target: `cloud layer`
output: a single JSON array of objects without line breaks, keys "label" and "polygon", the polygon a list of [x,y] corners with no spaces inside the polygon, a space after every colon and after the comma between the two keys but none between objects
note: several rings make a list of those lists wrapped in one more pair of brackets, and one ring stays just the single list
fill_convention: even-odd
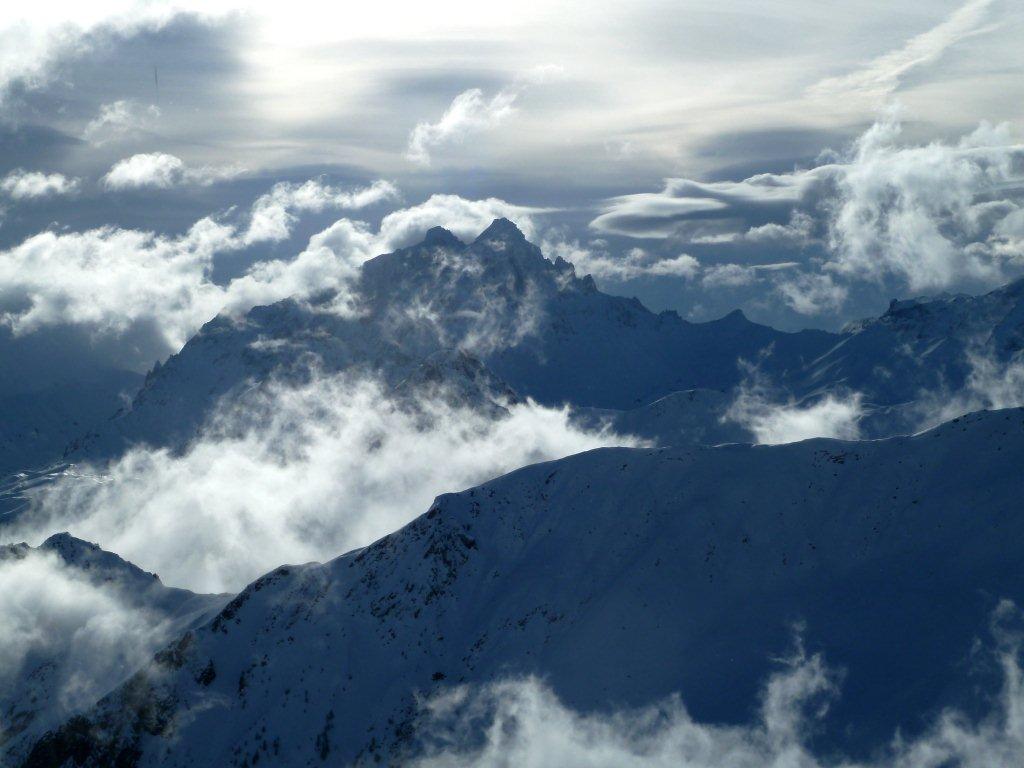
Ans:
[{"label": "cloud layer", "polygon": [[280,563],[327,559],[384,536],[425,511],[436,494],[465,488],[529,463],[555,458],[604,445],[632,445],[636,441],[605,432],[588,432],[571,425],[568,412],[527,403],[510,406],[505,417],[452,405],[443,397],[426,396],[413,403],[397,400],[371,380],[340,376],[316,378],[303,387],[272,385],[255,392],[241,402],[224,406],[182,456],[164,450],[132,449],[106,472],[102,482],[71,478],[43,491],[15,535],[40,539],[57,524],[159,574],[169,584],[205,591],[235,590]]},{"label": "cloud layer", "polygon": [[[81,571],[66,565],[52,552],[29,551],[23,558],[0,560],[0,613],[5,618],[0,624],[0,690],[7,691],[23,672],[45,662],[48,686],[38,694],[51,690],[56,698],[48,704],[57,713],[69,713],[92,703],[126,675],[149,659],[154,649],[167,640],[169,627],[163,617],[132,603],[113,586],[96,584],[86,578]],[[17,709],[20,703],[0,694],[0,701]],[[23,695],[30,696],[31,688],[22,688]]]}]

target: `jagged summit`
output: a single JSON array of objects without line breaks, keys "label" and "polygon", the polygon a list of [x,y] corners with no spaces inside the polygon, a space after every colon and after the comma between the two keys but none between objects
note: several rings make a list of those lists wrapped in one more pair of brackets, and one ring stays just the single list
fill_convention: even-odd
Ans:
[{"label": "jagged summit", "polygon": [[484,243],[495,240],[511,242],[517,243],[522,242],[526,242],[526,238],[522,231],[510,220],[502,217],[494,220],[476,239],[473,244]]},{"label": "jagged summit", "polygon": [[422,245],[429,246],[451,248],[464,248],[465,244],[449,230],[439,226],[435,226],[428,230],[425,235]]}]

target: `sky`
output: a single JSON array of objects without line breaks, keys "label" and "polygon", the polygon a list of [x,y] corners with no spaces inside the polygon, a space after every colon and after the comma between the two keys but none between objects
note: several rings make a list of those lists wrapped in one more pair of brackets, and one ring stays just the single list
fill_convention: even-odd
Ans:
[{"label": "sky", "polygon": [[884,312],[891,298],[988,290],[1024,274],[1024,5],[1006,0],[835,3],[798,0],[574,3],[528,0],[499,8],[471,2],[346,4],[103,0],[86,4],[44,0],[19,7],[0,24],[0,361],[42,360],[36,370],[51,369],[54,355],[140,371],[175,351],[211,317],[345,280],[365,258],[415,241],[429,226],[442,225],[469,239],[497,215],[512,218],[552,258],[562,255],[606,289],[701,322],[741,307],[751,319],[788,330],[815,327],[837,330],[850,321]]}]

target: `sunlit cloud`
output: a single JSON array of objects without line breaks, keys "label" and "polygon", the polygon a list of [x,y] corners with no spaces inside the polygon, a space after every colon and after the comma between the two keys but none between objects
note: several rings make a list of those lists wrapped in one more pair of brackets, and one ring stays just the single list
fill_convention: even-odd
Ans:
[{"label": "sunlit cloud", "polygon": [[79,180],[59,173],[46,173],[19,169],[9,173],[0,180],[0,191],[15,201],[37,199],[71,194],[79,188]]},{"label": "sunlit cloud", "polygon": [[113,190],[129,190],[149,187],[164,189],[183,184],[209,185],[215,182],[231,178],[242,172],[241,168],[227,167],[206,167],[190,168],[178,157],[165,153],[137,154],[117,162],[103,178],[102,182],[106,188]]}]

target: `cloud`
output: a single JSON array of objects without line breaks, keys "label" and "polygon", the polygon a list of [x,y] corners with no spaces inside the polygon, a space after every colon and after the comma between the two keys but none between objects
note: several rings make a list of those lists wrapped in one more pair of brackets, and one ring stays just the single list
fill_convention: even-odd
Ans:
[{"label": "cloud", "polygon": [[184,184],[208,185],[237,175],[243,171],[239,168],[206,166],[197,168],[188,168],[180,158],[166,153],[137,154],[118,161],[103,178],[102,182],[105,187],[112,190],[121,190],[151,187],[164,189]]},{"label": "cloud", "polygon": [[527,88],[547,81],[561,73],[561,68],[553,65],[541,65],[526,72],[511,85],[498,91],[491,98],[486,98],[481,88],[470,88],[456,95],[440,119],[435,122],[423,121],[418,123],[410,133],[405,156],[408,160],[421,165],[430,165],[432,159],[431,152],[446,145],[460,143],[470,134],[486,131],[497,127],[516,112],[515,103]]},{"label": "cloud", "polygon": [[820,437],[855,440],[860,438],[859,422],[864,414],[861,393],[831,392],[811,402],[796,402],[791,399],[779,400],[763,376],[751,364],[740,364],[747,371],[747,377],[736,390],[734,400],[720,419],[724,422],[733,422],[741,425],[751,433],[758,444],[782,444]]},{"label": "cloud", "polygon": [[737,237],[749,242],[763,244],[787,243],[795,245],[804,245],[811,241],[814,224],[814,218],[804,211],[794,210],[786,224],[780,224],[772,222],[758,226],[752,227]]},{"label": "cloud", "polygon": [[367,188],[346,191],[314,181],[301,185],[279,185],[254,203],[244,228],[207,217],[197,222],[182,236],[165,236],[139,230],[105,227],[78,233],[41,232],[0,254],[0,321],[19,336],[48,325],[79,324],[98,334],[124,335],[141,330],[159,340],[161,346],[145,356],[147,361],[177,350],[198,328],[225,308],[242,313],[254,305],[340,286],[358,264],[371,256],[376,240],[362,224],[343,220],[309,241],[309,247],[293,259],[256,262],[244,275],[222,286],[211,279],[214,255],[238,250],[254,243],[287,238],[296,219],[294,211],[321,210],[325,207],[360,206],[395,196],[396,190],[388,182],[376,182]]},{"label": "cloud", "polygon": [[805,199],[809,191],[830,171],[827,167],[789,174],[760,174],[741,181],[704,182],[682,178],[666,178],[662,192],[624,195],[607,200],[603,211],[589,223],[591,228],[603,233],[646,238],[665,238],[679,234],[688,223],[736,217],[745,208],[757,209],[778,215],[789,215],[793,207]]},{"label": "cloud", "polygon": [[878,99],[884,98],[899,88],[903,77],[913,70],[935,62],[949,49],[964,39],[993,30],[995,25],[983,26],[995,0],[969,0],[954,11],[950,16],[934,27],[910,39],[901,47],[876,58],[860,69],[846,75],[823,79],[808,89],[812,96],[848,96],[852,94],[863,94]]},{"label": "cloud", "polygon": [[798,313],[804,315],[814,315],[838,310],[846,301],[848,294],[847,288],[837,283],[831,274],[819,274],[808,272],[801,272],[789,279],[781,280],[775,284],[775,291],[781,295],[786,305]]},{"label": "cloud", "polygon": [[235,590],[277,564],[330,558],[389,533],[426,510],[436,494],[467,487],[523,465],[610,444],[631,446],[635,441],[605,432],[586,432],[572,425],[568,410],[545,408],[529,402],[509,405],[507,415],[496,419],[488,412],[452,404],[449,398],[430,395],[410,403],[393,397],[375,381],[342,375],[316,376],[306,385],[271,384],[220,408],[199,437],[178,457],[165,450],[134,448],[104,472],[102,482],[66,480],[44,490],[13,536],[44,536],[55,524],[99,543],[147,569],[159,572],[167,583],[208,591]]},{"label": "cloud", "polygon": [[746,265],[731,263],[718,264],[709,266],[705,269],[701,283],[708,288],[725,287],[737,287],[751,284],[760,279],[762,275],[793,269],[799,266],[796,262],[778,262],[780,263]]},{"label": "cloud", "polygon": [[[1015,141],[1008,126],[983,124],[954,143],[933,142],[919,147],[901,143],[901,127],[892,113],[863,133],[848,152],[813,168],[782,174],[760,174],[741,181],[701,182],[685,179],[667,179],[663,191],[612,197],[589,226],[596,231],[641,238],[670,238],[704,246],[741,243],[802,249],[815,245],[802,277],[783,283],[778,293],[791,308],[803,313],[837,309],[846,299],[849,284],[855,281],[887,285],[890,280],[914,292],[942,290],[969,280],[990,287],[1024,265],[1024,147]],[[706,273],[707,285],[736,285],[754,281],[750,266],[734,264]]]},{"label": "cloud", "polygon": [[380,224],[377,247],[381,253],[411,244],[419,240],[428,229],[435,226],[443,226],[464,241],[472,240],[497,218],[507,218],[514,221],[528,239],[533,239],[535,232],[535,216],[550,212],[554,209],[516,205],[497,198],[472,200],[449,194],[434,194],[423,203],[391,212],[384,216]]},{"label": "cloud", "polygon": [[1024,154],[1024,146],[1013,143],[1007,126],[983,125],[954,145],[935,143],[917,147],[899,146],[900,125],[892,119],[877,123],[857,140],[852,157],[839,178],[830,223],[830,257],[825,267],[842,276],[878,281],[890,274],[904,279],[912,291],[943,289],[964,278],[994,283],[1002,281],[1005,261],[1024,261],[1024,253],[998,253],[993,245],[999,234],[991,229],[1000,226],[1003,218],[990,225],[980,213],[992,210],[991,202],[1001,199],[1009,209],[1017,206],[1010,197],[1014,185],[1024,181],[1020,164]]},{"label": "cloud", "polygon": [[443,145],[462,141],[467,134],[494,128],[515,112],[513,105],[518,97],[518,92],[501,90],[488,100],[479,88],[471,88],[457,95],[439,120],[433,123],[419,122],[410,134],[405,157],[413,162],[424,165],[431,164],[431,151]]},{"label": "cloud", "polygon": [[375,181],[368,187],[356,190],[346,190],[325,184],[320,180],[309,180],[301,184],[282,182],[274,185],[270,192],[259,197],[252,206],[250,225],[244,236],[246,243],[270,241],[274,242],[287,239],[296,220],[295,212],[320,212],[330,209],[359,209],[390,200],[399,199],[399,191],[392,183],[382,180]]},{"label": "cloud", "polygon": [[614,256],[605,249],[603,241],[592,241],[589,246],[583,246],[577,241],[556,240],[546,239],[541,246],[542,250],[549,259],[561,258],[573,264],[579,274],[589,274],[598,279],[629,280],[644,276],[669,276],[690,279],[698,274],[701,268],[698,259],[684,253],[674,257],[660,259],[639,248],[631,248],[624,256]]},{"label": "cloud", "polygon": [[43,326],[67,323],[85,325],[100,333],[122,334],[140,322],[152,326],[170,348],[180,347],[192,332],[218,312],[223,302],[223,290],[208,279],[214,253],[231,247],[232,229],[207,218],[197,223],[183,236],[168,238],[145,232],[108,227],[77,233],[43,232],[0,254],[0,321],[20,336]]},{"label": "cloud", "polygon": [[732,263],[702,265],[697,258],[684,253],[674,257],[660,258],[641,248],[631,248],[621,255],[614,255],[607,250],[607,243],[603,240],[593,240],[586,246],[575,240],[567,240],[549,237],[542,242],[541,247],[547,258],[561,258],[573,264],[579,273],[591,275],[598,279],[625,281],[647,276],[673,277],[691,280],[699,277],[703,286],[710,288],[747,286],[768,276],[797,268],[799,264],[795,262],[783,262],[747,265]]},{"label": "cloud", "polygon": [[90,581],[81,570],[68,566],[52,552],[29,550],[21,557],[0,559],[0,642],[0,698],[0,704],[18,709],[21,702],[6,692],[20,691],[19,696],[28,696],[33,683],[22,678],[44,662],[47,680],[52,681],[53,700],[47,705],[58,718],[90,704],[143,663],[167,638],[171,628],[163,617],[139,605],[112,583],[103,584]]},{"label": "cloud", "polygon": [[1012,603],[1003,600],[993,617],[994,654],[1003,669],[1003,685],[986,715],[976,720],[951,708],[939,713],[919,736],[909,739],[896,734],[888,748],[866,763],[833,754],[817,756],[810,745],[811,738],[839,691],[839,673],[826,665],[821,655],[808,656],[800,650],[769,678],[762,691],[755,721],[746,725],[716,725],[694,721],[678,694],[644,708],[580,713],[566,706],[547,683],[534,677],[504,680],[481,686],[460,686],[422,701],[416,731],[424,753],[412,763],[417,768],[502,768],[513,765],[568,765],[592,768],[827,768],[937,768],[944,766],[979,768],[1015,765],[1024,751],[1024,692],[1019,636],[1000,626],[1009,615],[1018,613]]},{"label": "cloud", "polygon": [[86,125],[82,135],[84,139],[95,145],[101,145],[111,141],[120,140],[142,131],[151,129],[161,114],[160,109],[154,105],[143,105],[131,100],[118,100],[113,102],[101,105],[97,116]]},{"label": "cloud", "polygon": [[0,182],[0,191],[14,200],[36,199],[53,196],[60,196],[72,194],[78,189],[79,180],[59,173],[48,174],[36,171],[27,171],[20,168],[7,174]]},{"label": "cloud", "polygon": [[967,352],[969,371],[963,386],[955,390],[945,389],[921,394],[913,406],[919,417],[918,430],[924,430],[965,414],[986,409],[992,410],[1024,406],[1024,354],[1018,354],[1006,361],[1001,361],[990,351],[980,347]]}]

